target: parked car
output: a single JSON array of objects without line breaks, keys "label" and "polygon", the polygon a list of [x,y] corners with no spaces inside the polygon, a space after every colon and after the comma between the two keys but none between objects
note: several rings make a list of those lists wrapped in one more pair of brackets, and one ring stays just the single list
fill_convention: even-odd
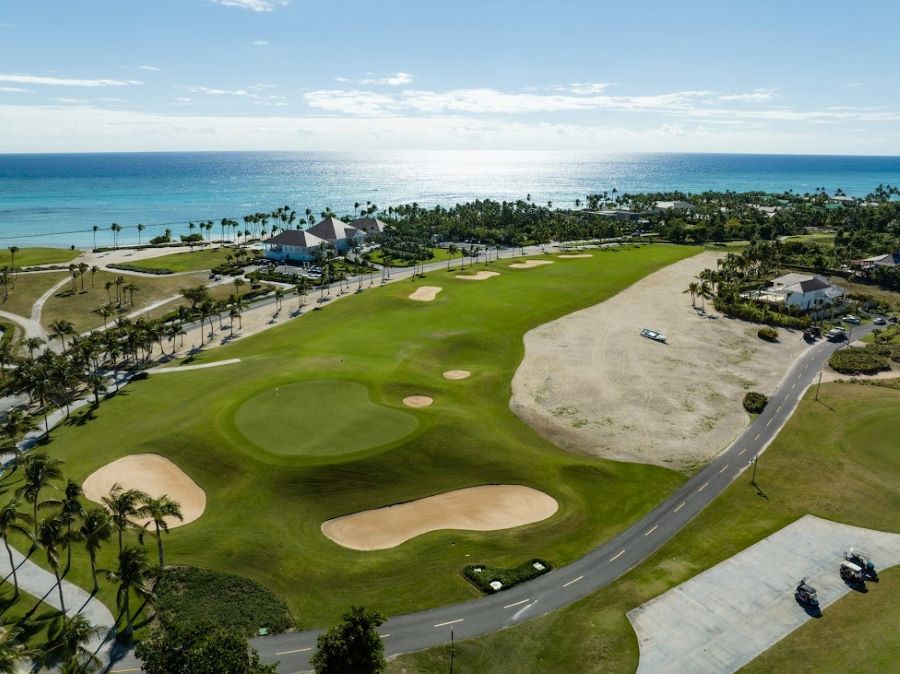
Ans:
[{"label": "parked car", "polygon": [[880,316],[873,318],[873,323],[876,325],[885,325],[887,322],[885,318]]},{"label": "parked car", "polygon": [[844,341],[848,338],[845,330],[841,327],[835,327],[826,332],[826,337],[829,341],[836,342]]},{"label": "parked car", "polygon": [[858,326],[861,322],[859,318],[851,314],[849,314],[843,317],[844,322],[850,323]]}]

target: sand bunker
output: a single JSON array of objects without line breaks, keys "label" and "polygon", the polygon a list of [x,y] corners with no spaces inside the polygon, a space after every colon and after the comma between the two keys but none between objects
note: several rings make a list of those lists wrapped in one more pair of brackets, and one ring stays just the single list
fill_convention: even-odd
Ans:
[{"label": "sand bunker", "polygon": [[556,258],[563,259],[576,259],[591,258],[593,254],[559,254]]},{"label": "sand bunker", "polygon": [[488,279],[500,275],[498,272],[488,271],[479,271],[474,274],[466,275],[457,275],[455,278],[463,280],[479,281]]},{"label": "sand bunker", "polygon": [[427,407],[433,404],[433,399],[430,397],[422,395],[411,395],[413,396],[408,396],[403,399],[403,404],[409,407],[416,408],[422,408]]},{"label": "sand bunker", "polygon": [[[113,485],[117,483],[124,489],[138,489],[154,497],[167,496],[179,503],[184,518],[183,521],[172,518],[166,518],[170,528],[185,525],[198,519],[204,512],[206,505],[206,496],[204,491],[186,474],[176,465],[167,459],[157,454],[137,454],[121,458],[100,468],[89,476],[82,485],[85,497],[100,504],[103,497],[108,495]],[[145,525],[150,519],[137,519],[137,524]]]},{"label": "sand bunker", "polygon": [[443,377],[448,380],[460,380],[469,378],[471,376],[471,372],[467,370],[451,370],[443,372]]},{"label": "sand bunker", "polygon": [[[769,343],[757,338],[758,325],[720,316],[707,304],[714,317],[707,317],[692,309],[690,297],[682,292],[703,268],[716,268],[717,253],[704,253],[669,266],[641,280],[605,302],[538,327],[525,335],[525,356],[512,382],[511,409],[533,428],[562,447],[609,458],[681,468],[709,460],[733,441],[748,426],[749,418],[741,403],[747,389],[771,394],[796,358],[807,349],[800,333],[779,329],[780,343]],[[670,338],[667,346],[639,337],[643,327],[659,329]]]},{"label": "sand bunker", "polygon": [[488,485],[452,491],[406,503],[361,512],[325,521],[321,527],[323,534],[340,545],[357,550],[375,550],[391,548],[422,534],[443,529],[454,529],[474,531],[490,531],[511,528],[540,521],[550,517],[559,509],[555,499],[540,491],[520,485]]},{"label": "sand bunker", "polygon": [[409,295],[409,299],[420,301],[430,301],[434,300],[437,294],[442,291],[442,287],[428,286],[422,286],[413,293]]},{"label": "sand bunker", "polygon": [[515,269],[528,269],[540,266],[552,264],[554,262],[550,260],[527,260],[522,262],[510,264],[508,268]]}]

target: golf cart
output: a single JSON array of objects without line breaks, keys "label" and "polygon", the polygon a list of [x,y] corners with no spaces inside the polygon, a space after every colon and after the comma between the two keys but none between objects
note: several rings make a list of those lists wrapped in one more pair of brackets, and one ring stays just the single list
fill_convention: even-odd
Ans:
[{"label": "golf cart", "polygon": [[640,334],[644,337],[662,343],[666,343],[667,337],[662,333],[658,331],[647,328],[642,329]]},{"label": "golf cart", "polygon": [[860,585],[864,583],[864,575],[862,567],[852,562],[846,560],[841,562],[839,569],[841,579],[849,585]]},{"label": "golf cart", "polygon": [[854,548],[851,548],[844,553],[844,560],[858,566],[862,569],[865,576],[872,578],[877,578],[877,572],[874,565],[868,553]]},{"label": "golf cart", "polygon": [[814,341],[821,337],[821,328],[818,326],[810,326],[804,330],[804,338],[808,341]]},{"label": "golf cart", "polygon": [[803,578],[798,584],[795,591],[795,599],[804,606],[811,607],[818,607],[817,593],[815,589],[806,583],[806,578]]}]

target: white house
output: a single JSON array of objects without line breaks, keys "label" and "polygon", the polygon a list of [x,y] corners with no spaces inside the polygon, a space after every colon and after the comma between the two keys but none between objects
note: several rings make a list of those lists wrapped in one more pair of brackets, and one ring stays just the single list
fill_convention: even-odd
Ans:
[{"label": "white house", "polygon": [[677,201],[656,201],[654,207],[654,211],[658,212],[669,211],[676,211],[693,210],[695,207],[691,202],[675,200]]},{"label": "white house", "polygon": [[900,265],[900,252],[895,252],[876,256],[860,260],[853,261],[853,265],[857,266],[863,270],[869,270],[875,267],[883,266],[888,267],[892,267]]},{"label": "white house", "polygon": [[806,311],[818,307],[836,303],[842,300],[846,293],[844,289],[833,285],[825,276],[794,273],[788,273],[773,280],[771,287],[763,292],[769,297],[761,298],[777,302]]},{"label": "white house", "polygon": [[348,251],[352,241],[361,244],[367,237],[366,232],[331,216],[304,230],[286,230],[263,242],[267,248],[264,256],[268,259],[282,261],[311,262],[316,259],[317,250],[330,245],[340,254]]}]

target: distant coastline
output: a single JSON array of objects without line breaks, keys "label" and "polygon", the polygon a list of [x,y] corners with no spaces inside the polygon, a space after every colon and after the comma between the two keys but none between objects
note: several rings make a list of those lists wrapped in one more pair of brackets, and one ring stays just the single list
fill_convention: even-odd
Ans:
[{"label": "distant coastline", "polygon": [[697,193],[706,190],[814,192],[819,186],[831,191],[841,189],[850,196],[864,196],[880,184],[900,184],[900,157],[832,155],[646,154],[569,152],[283,152],[187,152],[175,153],[0,154],[0,245],[91,246],[93,225],[98,225],[108,238],[111,222],[124,226],[120,244],[136,242],[135,224],[143,223],[150,235],[197,220],[235,218],[282,203],[319,212],[330,206],[338,213],[351,212],[355,203],[371,202],[383,206],[415,202],[423,206],[454,204],[478,199],[515,200],[531,195],[534,201],[568,208],[587,194],[605,191],[638,192],[665,190]]}]

